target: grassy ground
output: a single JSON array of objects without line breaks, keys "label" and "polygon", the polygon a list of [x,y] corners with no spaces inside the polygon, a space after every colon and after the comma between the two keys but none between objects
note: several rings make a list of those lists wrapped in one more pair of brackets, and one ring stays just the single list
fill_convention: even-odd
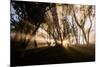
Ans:
[{"label": "grassy ground", "polygon": [[70,46],[66,48],[65,48],[61,46],[49,47],[38,48],[27,50],[23,53],[25,55],[21,56],[19,54],[21,53],[17,52],[15,53],[14,51],[12,52],[11,63],[12,66],[18,66],[31,65],[35,65],[46,64],[50,64],[63,63],[67,63],[78,62],[82,62],[95,61],[95,47],[94,45],[86,46],[76,46],[72,45],[74,46]]}]

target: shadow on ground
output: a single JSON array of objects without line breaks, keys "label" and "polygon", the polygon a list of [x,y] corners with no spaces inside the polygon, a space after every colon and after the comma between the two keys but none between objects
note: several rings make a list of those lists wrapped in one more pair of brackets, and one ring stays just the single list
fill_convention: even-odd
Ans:
[{"label": "shadow on ground", "polygon": [[80,62],[84,62],[95,61],[95,46],[93,45],[89,46],[70,46],[67,48],[65,48],[61,46],[47,47],[41,48],[37,48],[28,50],[24,50],[26,51],[20,53],[19,51],[11,50],[11,66],[18,66],[33,65],[37,65],[46,64],[50,64],[65,63]]}]

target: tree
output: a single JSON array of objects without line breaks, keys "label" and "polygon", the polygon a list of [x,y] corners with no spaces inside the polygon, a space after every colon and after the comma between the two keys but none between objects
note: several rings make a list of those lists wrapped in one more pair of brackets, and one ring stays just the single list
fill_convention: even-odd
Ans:
[{"label": "tree", "polygon": [[[75,8],[74,7],[73,14],[74,18],[76,23],[82,31],[84,38],[87,44],[89,44],[89,43],[87,39],[86,34],[84,29],[86,18],[87,20],[87,15],[85,13],[85,7],[83,6],[81,6],[80,10],[81,8],[83,13],[81,18],[80,16],[80,19],[78,19],[75,12]],[[83,41],[84,41],[84,40],[83,39]]]},{"label": "tree", "polygon": [[[26,38],[23,39],[23,37],[20,43],[22,42],[25,44],[23,45],[27,45],[23,48],[26,48],[28,44],[29,43],[31,38],[36,35],[36,33],[41,24],[45,22],[44,18],[45,10],[46,12],[46,7],[50,5],[47,3],[41,3],[37,2],[39,3],[35,2],[37,3],[33,2],[35,3],[30,2],[16,1],[11,1],[11,7],[12,5],[11,10],[11,25],[12,26],[14,26],[13,30],[12,27],[11,28],[11,34],[12,32],[12,31],[16,31],[16,35],[17,33],[18,32],[23,33],[27,35],[28,34],[30,34],[32,37],[31,36],[29,40],[26,40]],[[15,20],[14,16],[17,15],[17,17]],[[12,14],[12,13],[14,9],[15,13]],[[21,34],[20,36],[22,37]],[[35,45],[36,47],[36,44]]]},{"label": "tree", "polygon": [[[78,19],[76,15],[78,13],[76,12],[77,10],[76,11],[74,6],[73,14],[75,21],[79,28],[82,30],[83,36],[85,40],[87,45],[89,44],[89,38],[90,30],[92,26],[92,21],[93,17],[91,20],[92,15],[91,17],[91,12],[94,10],[90,8],[94,6],[89,5],[91,6],[81,5],[82,6],[78,7],[79,8],[79,12],[81,15],[80,19]],[[88,17],[89,17],[90,21],[90,26],[88,30],[87,28],[88,33],[85,32],[85,24],[89,22],[86,22]],[[94,15],[94,14],[93,13],[93,15]],[[83,41],[84,41],[84,40],[83,39]]]},{"label": "tree", "polygon": [[88,10],[88,15],[90,22],[90,27],[89,27],[87,36],[88,38],[88,43],[89,41],[90,35],[89,35],[92,27],[93,21],[92,23],[94,16],[95,18],[95,6],[89,5],[91,6],[88,6],[87,12]]},{"label": "tree", "polygon": [[[66,13],[63,13],[63,9],[62,10],[63,7],[63,5],[59,4],[52,4],[51,6],[53,7],[49,8],[49,10],[45,13],[46,17],[45,18],[47,22],[48,27],[47,32],[48,32],[50,36],[52,36],[57,46],[58,44],[63,45],[64,38],[65,39],[69,39],[70,34],[69,36],[70,30],[69,23],[66,19],[66,17],[65,19],[63,15]],[[59,11],[59,9],[62,9],[60,12]],[[60,13],[62,11],[62,14]]]}]

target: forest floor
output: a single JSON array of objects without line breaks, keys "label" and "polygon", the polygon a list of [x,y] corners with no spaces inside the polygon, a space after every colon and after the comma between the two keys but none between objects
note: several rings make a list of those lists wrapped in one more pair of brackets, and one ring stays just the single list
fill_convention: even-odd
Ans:
[{"label": "forest floor", "polygon": [[38,48],[27,50],[24,52],[24,56],[20,57],[19,56],[17,53],[11,57],[11,65],[14,66],[18,66],[33,65],[37,65],[46,64],[50,64],[65,63],[80,62],[86,62],[95,61],[95,45],[91,45],[87,46],[85,44],[85,46],[83,45],[79,46],[81,45],[74,46],[76,45],[70,45],[72,46],[67,46],[69,47],[65,48],[61,46],[48,47]]}]

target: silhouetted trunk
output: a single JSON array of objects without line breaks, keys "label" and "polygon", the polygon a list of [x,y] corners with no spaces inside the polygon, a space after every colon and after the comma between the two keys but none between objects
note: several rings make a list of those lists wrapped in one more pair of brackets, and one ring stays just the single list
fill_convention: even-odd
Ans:
[{"label": "silhouetted trunk", "polygon": [[90,24],[90,28],[89,26],[87,37],[88,37],[88,43],[89,41],[90,35],[90,31],[92,27],[92,21],[89,15]]},{"label": "silhouetted trunk", "polygon": [[87,45],[89,44],[88,40],[87,39],[86,34],[84,30],[85,29],[81,29],[85,40]]},{"label": "silhouetted trunk", "polygon": [[31,39],[35,36],[37,31],[40,26],[40,24],[38,24],[36,28],[32,33],[32,37],[27,41],[27,45],[28,45]]},{"label": "silhouetted trunk", "polygon": [[87,46],[89,43],[87,39],[86,34],[84,30],[85,19],[82,25],[80,25],[78,20],[77,19],[74,11],[73,10],[74,14],[73,15],[76,23],[82,31],[83,36],[84,36]]},{"label": "silhouetted trunk", "polygon": [[38,46],[36,42],[36,40],[34,40],[34,47],[37,48]]},{"label": "silhouetted trunk", "polygon": [[[73,22],[74,22],[73,19],[74,20],[72,16],[72,27],[72,28],[74,36],[75,36],[76,44],[78,44],[78,41],[77,30],[75,30],[75,26]],[[77,28],[77,27],[76,26],[76,28]]]}]

